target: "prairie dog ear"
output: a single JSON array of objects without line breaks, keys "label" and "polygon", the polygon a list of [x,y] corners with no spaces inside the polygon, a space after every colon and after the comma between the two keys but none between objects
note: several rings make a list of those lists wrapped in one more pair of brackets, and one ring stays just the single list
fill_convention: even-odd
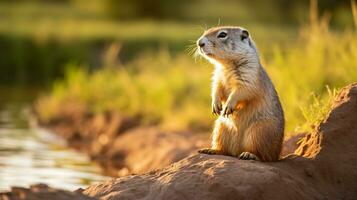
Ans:
[{"label": "prairie dog ear", "polygon": [[249,32],[246,30],[242,30],[241,35],[241,39],[242,41],[247,38],[249,37]]}]

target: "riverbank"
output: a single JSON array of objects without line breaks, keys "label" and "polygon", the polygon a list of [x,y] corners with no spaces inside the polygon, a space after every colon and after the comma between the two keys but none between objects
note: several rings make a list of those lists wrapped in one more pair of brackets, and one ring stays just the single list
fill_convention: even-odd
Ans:
[{"label": "riverbank", "polygon": [[121,117],[118,113],[105,113],[98,115],[91,115],[84,112],[74,112],[71,108],[68,113],[62,115],[62,117],[50,122],[44,123],[39,120],[37,125],[53,131],[65,139],[69,146],[87,154],[94,161],[100,164],[105,174],[117,177],[132,174],[139,174],[164,167],[185,157],[194,153],[199,149],[209,145],[209,134],[205,133],[197,134],[190,132],[173,132],[163,131],[154,126],[140,127],[139,119]]},{"label": "riverbank", "polygon": [[61,137],[50,131],[31,126],[30,106],[44,88],[30,87],[18,87],[0,86],[0,184],[0,191],[9,190],[12,185],[27,187],[38,182],[44,182],[54,187],[63,189],[72,190],[79,187],[85,187],[91,184],[108,179],[101,173],[101,168],[91,161],[86,154],[74,150],[66,146],[66,141]]}]

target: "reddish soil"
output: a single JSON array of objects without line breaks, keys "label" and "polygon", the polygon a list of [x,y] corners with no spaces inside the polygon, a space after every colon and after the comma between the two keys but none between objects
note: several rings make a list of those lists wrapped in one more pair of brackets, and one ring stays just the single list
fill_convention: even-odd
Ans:
[{"label": "reddish soil", "polygon": [[281,157],[284,157],[290,154],[293,154],[297,148],[298,148],[300,143],[304,137],[305,137],[306,133],[300,133],[296,134],[293,134],[295,135],[287,139],[284,143],[282,148]]},{"label": "reddish soil", "polygon": [[104,156],[98,156],[95,160],[105,157],[105,159],[101,161],[101,165],[104,166],[108,173],[117,176],[123,176],[131,174],[142,174],[153,170],[162,168],[182,159],[191,154],[196,153],[199,148],[208,145],[208,140],[206,139],[206,135],[197,135],[187,132],[164,132],[160,131],[156,128],[137,128],[122,134],[114,139],[110,147],[106,152]]}]

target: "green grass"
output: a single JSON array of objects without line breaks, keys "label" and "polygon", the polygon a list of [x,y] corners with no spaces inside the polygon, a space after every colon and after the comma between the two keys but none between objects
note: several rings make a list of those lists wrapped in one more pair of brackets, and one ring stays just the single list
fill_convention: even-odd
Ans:
[{"label": "green grass", "polygon": [[[56,118],[63,108],[68,104],[82,105],[92,113],[99,113],[107,111],[116,111],[126,116],[143,116],[143,124],[156,124],[166,129],[210,130],[214,119],[210,110],[210,76],[213,68],[206,62],[197,62],[192,58],[184,53],[173,56],[166,50],[162,50],[158,53],[146,53],[139,56],[134,60],[117,68],[109,65],[93,73],[88,72],[75,66],[68,72],[65,80],[56,83],[51,93],[39,101],[36,107],[42,120],[49,121]],[[337,33],[330,30],[326,20],[315,21],[308,25],[301,28],[300,35],[296,42],[292,42],[287,46],[282,46],[272,41],[269,54],[265,49],[261,49],[263,63],[272,79],[280,96],[286,116],[287,136],[291,135],[293,131],[304,131],[309,130],[320,122],[329,110],[331,106],[330,99],[336,94],[326,89],[326,86],[337,88],[357,80],[357,35],[355,31],[347,30]]]},{"label": "green grass", "polygon": [[328,93],[325,87],[338,88],[357,80],[357,36],[356,32],[350,31],[346,31],[342,33],[334,33],[329,30],[326,22],[322,21],[302,29],[298,44],[294,47],[289,49],[285,53],[281,53],[278,48],[272,60],[267,64],[269,73],[270,73],[280,95],[286,112],[287,125],[288,130],[292,130],[298,126],[303,124],[304,118],[300,109],[304,109],[315,101],[312,95],[316,95],[322,100],[328,98]]},{"label": "green grass", "polygon": [[302,132],[310,132],[316,128],[325,118],[332,108],[337,96],[339,94],[339,90],[335,89],[331,90],[328,86],[327,89],[327,94],[324,98],[318,97],[316,94],[312,95],[312,101],[309,105],[304,107],[301,109],[303,117],[304,117],[305,121],[300,127],[297,127],[297,131]]},{"label": "green grass", "polygon": [[37,108],[43,120],[51,120],[61,113],[61,108],[67,104],[84,105],[90,112],[97,113],[108,111],[117,111],[123,115],[130,117],[134,117],[138,115],[143,116],[143,124],[159,124],[166,128],[172,129],[191,128],[196,129],[209,127],[212,118],[210,116],[210,107],[206,105],[210,100],[209,94],[210,74],[211,68],[202,64],[195,64],[190,57],[184,55],[180,55],[173,58],[165,49],[157,54],[146,54],[137,58],[136,61],[116,69],[108,67],[91,74],[80,68],[70,68],[64,81],[56,83],[54,87],[51,95],[40,100]]}]

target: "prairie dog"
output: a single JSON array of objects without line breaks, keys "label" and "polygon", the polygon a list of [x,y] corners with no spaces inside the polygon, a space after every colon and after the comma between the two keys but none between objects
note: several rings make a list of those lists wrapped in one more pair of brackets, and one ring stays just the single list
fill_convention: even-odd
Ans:
[{"label": "prairie dog", "polygon": [[212,112],[220,116],[216,119],[212,135],[212,144],[211,148],[199,150],[199,153],[228,155],[238,157],[245,160],[278,161],[281,150],[284,134],[284,113],[278,96],[274,86],[260,62],[259,55],[254,42],[250,36],[248,31],[240,27],[216,27],[208,30],[198,39],[197,43],[199,54],[212,63],[215,67],[212,80]]}]

